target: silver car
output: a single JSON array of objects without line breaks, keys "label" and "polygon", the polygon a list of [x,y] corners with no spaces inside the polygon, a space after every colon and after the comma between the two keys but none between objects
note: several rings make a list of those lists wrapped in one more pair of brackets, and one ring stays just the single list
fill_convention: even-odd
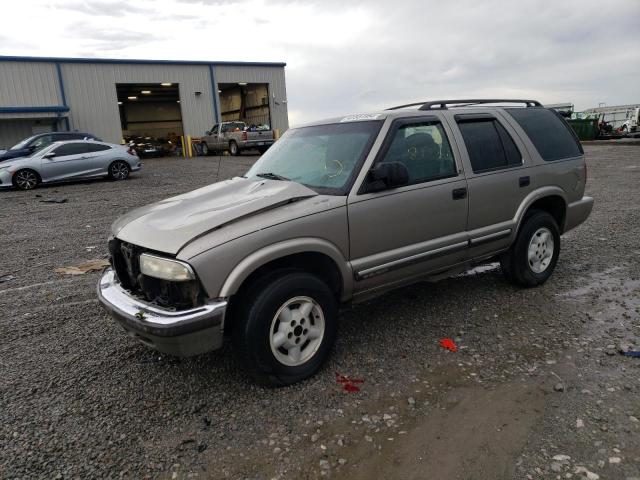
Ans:
[{"label": "silver car", "polygon": [[11,159],[0,162],[0,187],[13,187],[24,190],[34,189],[39,183],[44,183],[101,177],[108,177],[114,180],[125,180],[131,172],[140,170],[141,166],[140,159],[131,147],[90,140],[56,142],[28,156]]}]

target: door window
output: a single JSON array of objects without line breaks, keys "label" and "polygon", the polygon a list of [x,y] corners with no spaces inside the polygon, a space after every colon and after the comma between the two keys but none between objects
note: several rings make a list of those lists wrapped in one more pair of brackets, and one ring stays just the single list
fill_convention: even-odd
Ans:
[{"label": "door window", "polygon": [[217,123],[216,126],[215,124],[211,130],[211,134],[217,134],[218,132],[219,125]]},{"label": "door window", "polygon": [[429,121],[402,125],[396,130],[389,148],[383,158],[382,162],[399,162],[405,164],[409,173],[409,185],[457,175],[457,170],[451,148],[441,123],[436,121]]},{"label": "door window", "polygon": [[474,173],[478,173],[502,169],[522,165],[522,157],[516,145],[506,130],[496,119],[489,118],[485,119],[467,121],[458,119],[458,124],[466,145]]},{"label": "door window", "polygon": [[72,143],[64,144],[54,149],[54,153],[56,154],[56,157],[60,157],[80,154],[87,153],[87,144],[83,142]]},{"label": "door window", "polygon": [[52,137],[51,135],[45,135],[40,137],[39,137],[30,144],[31,145],[29,146],[34,148],[34,152],[38,151],[45,147],[49,145],[53,142]]}]

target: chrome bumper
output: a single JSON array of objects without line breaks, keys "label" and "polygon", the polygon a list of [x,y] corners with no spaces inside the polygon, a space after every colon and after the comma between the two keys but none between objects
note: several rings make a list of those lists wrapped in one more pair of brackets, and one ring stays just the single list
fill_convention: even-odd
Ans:
[{"label": "chrome bumper", "polygon": [[584,222],[590,214],[593,208],[594,200],[592,197],[584,196],[579,200],[569,204],[567,208],[564,232],[572,229]]},{"label": "chrome bumper", "polygon": [[113,269],[107,268],[103,273],[97,287],[98,297],[103,306],[125,329],[129,334],[151,348],[170,354],[182,356],[193,356],[222,347],[224,320],[227,304],[224,300],[210,302],[192,309],[177,311],[161,308],[135,298],[120,286]]}]

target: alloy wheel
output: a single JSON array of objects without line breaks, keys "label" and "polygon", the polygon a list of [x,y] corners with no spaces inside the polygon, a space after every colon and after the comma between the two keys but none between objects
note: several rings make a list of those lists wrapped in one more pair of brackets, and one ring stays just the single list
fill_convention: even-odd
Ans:
[{"label": "alloy wheel", "polygon": [[271,350],[276,359],[281,363],[288,366],[299,366],[310,360],[317,352],[322,342],[325,332],[325,318],[321,307],[315,300],[306,296],[300,296],[289,299],[277,311],[272,321],[269,333],[269,338]]},{"label": "alloy wheel", "polygon": [[544,272],[549,266],[553,257],[555,245],[553,235],[549,229],[545,227],[543,227],[536,230],[529,243],[528,252],[528,260],[529,266],[533,272],[538,274]]},{"label": "alloy wheel", "polygon": [[28,170],[22,170],[17,173],[15,179],[15,183],[17,187],[23,190],[28,190],[33,189],[37,185],[38,181],[37,175],[33,172]]}]

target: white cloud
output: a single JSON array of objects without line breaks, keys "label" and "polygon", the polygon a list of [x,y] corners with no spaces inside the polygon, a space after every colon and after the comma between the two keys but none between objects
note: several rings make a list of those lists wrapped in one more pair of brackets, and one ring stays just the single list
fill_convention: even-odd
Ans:
[{"label": "white cloud", "polygon": [[476,96],[517,96],[536,98],[544,102],[573,101],[579,109],[605,102],[609,104],[639,102],[640,54],[640,3],[636,0],[619,0],[614,8],[603,8],[601,1],[589,0],[542,1],[460,0],[445,3],[437,0],[302,1],[288,0],[139,0],[134,3],[122,0],[24,0],[3,5],[3,30],[0,39],[0,54],[13,55],[84,56],[128,58],[268,61],[287,61],[288,101],[292,124],[316,118],[375,109],[416,100]]}]

